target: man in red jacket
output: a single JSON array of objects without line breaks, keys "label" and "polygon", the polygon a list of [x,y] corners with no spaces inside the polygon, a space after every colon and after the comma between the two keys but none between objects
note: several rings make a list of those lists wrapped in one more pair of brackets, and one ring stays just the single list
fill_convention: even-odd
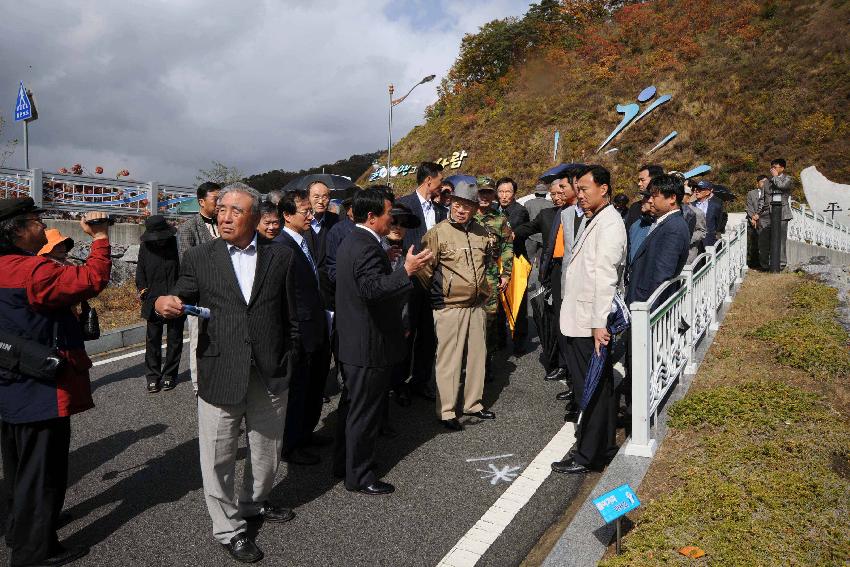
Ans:
[{"label": "man in red jacket", "polygon": [[13,566],[36,565],[64,565],[88,553],[87,547],[65,548],[59,543],[56,528],[66,492],[70,435],[70,415],[93,408],[89,377],[90,360],[85,352],[81,325],[71,306],[96,296],[108,284],[111,268],[108,223],[91,223],[106,216],[102,213],[90,213],[81,223],[83,230],[93,238],[89,257],[83,266],[68,266],[35,255],[47,241],[40,213],[30,198],[0,200],[0,329],[5,336],[29,344],[56,346],[63,361],[53,380],[39,379],[19,370],[12,357],[0,359],[0,441],[4,473],[11,496],[6,540],[10,548],[9,564]]}]

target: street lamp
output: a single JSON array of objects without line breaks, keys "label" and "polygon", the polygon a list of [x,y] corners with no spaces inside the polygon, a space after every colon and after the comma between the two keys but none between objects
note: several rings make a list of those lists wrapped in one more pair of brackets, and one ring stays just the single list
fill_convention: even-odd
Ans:
[{"label": "street lamp", "polygon": [[387,174],[387,184],[391,186],[391,157],[392,135],[392,117],[393,107],[399,104],[405,100],[417,86],[432,81],[436,76],[432,74],[425,77],[411,88],[405,95],[397,99],[393,99],[393,95],[395,90],[394,85],[390,84],[388,88],[389,98],[388,138]]},{"label": "street lamp", "polygon": [[769,183],[769,187],[771,191],[771,203],[770,220],[771,224],[770,255],[770,260],[769,269],[771,273],[779,273],[781,270],[781,257],[782,235],[781,224],[782,220],[782,191],[776,187],[773,183]]}]

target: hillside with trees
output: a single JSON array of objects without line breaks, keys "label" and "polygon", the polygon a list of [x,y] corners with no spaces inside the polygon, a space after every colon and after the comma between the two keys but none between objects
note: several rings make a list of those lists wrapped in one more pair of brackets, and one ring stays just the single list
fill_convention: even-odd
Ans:
[{"label": "hillside with trees", "polygon": [[[705,163],[713,168],[708,178],[729,186],[740,195],[751,188],[756,174],[765,172],[771,157],[785,156],[793,173],[813,164],[832,180],[850,183],[850,152],[847,141],[850,128],[850,5],[849,0],[655,0],[644,2],[608,2],[601,0],[544,0],[531,6],[525,17],[492,21],[462,40],[459,56],[439,87],[439,100],[426,111],[425,123],[415,128],[393,147],[394,164],[415,163],[463,149],[469,153],[461,168],[464,173],[515,176],[525,194],[541,172],[553,164],[553,134],[561,131],[557,162],[579,161],[601,163],[612,169],[616,189],[635,195],[636,166],[644,162],[658,162],[668,169],[684,171]],[[638,93],[653,84],[659,95],[670,94],[672,99],[626,130],[597,154],[597,148],[621,120],[615,106],[637,102]],[[650,156],[647,152],[674,129],[679,136]],[[401,193],[411,189],[415,181],[410,175],[393,180]]]},{"label": "hillside with trees", "polygon": [[380,156],[379,152],[363,154],[356,154],[345,159],[339,160],[331,164],[326,164],[298,171],[273,170],[268,172],[254,175],[244,178],[245,182],[262,193],[267,193],[272,190],[281,188],[293,179],[302,175],[320,173],[326,173],[344,176],[356,180],[367,168],[371,168],[372,163]]}]

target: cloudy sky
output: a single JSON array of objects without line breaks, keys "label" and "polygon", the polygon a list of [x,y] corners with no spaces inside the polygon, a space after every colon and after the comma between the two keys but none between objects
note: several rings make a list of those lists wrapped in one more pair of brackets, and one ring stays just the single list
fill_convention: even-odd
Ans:
[{"label": "cloudy sky", "polygon": [[[428,74],[437,74],[437,81],[419,87],[394,113],[394,140],[422,121],[424,108],[436,99],[436,86],[456,57],[461,37],[493,19],[524,14],[529,0],[309,0],[251,1],[169,0],[165,1],[59,0],[29,0],[17,3],[19,9],[0,20],[0,113],[5,120],[0,143],[22,136],[22,126],[12,121],[19,80],[35,93],[40,119],[30,125],[30,165],[50,171],[79,162],[91,170],[101,164],[109,175],[127,167],[133,179],[192,185],[198,169],[217,160],[251,174],[277,169],[300,169],[387,147],[387,83],[392,82],[403,92]],[[24,167],[21,145],[6,162],[6,167]]]}]

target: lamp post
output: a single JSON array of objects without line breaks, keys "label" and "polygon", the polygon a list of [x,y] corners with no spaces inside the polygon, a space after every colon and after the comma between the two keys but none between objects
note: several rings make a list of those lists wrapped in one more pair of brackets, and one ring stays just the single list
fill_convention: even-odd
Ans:
[{"label": "lamp post", "polygon": [[771,194],[771,205],[770,220],[771,224],[770,255],[770,273],[778,273],[781,271],[781,244],[782,234],[781,230],[782,214],[782,192],[772,183],[770,184]]},{"label": "lamp post", "polygon": [[387,180],[387,184],[391,186],[391,157],[392,135],[392,121],[393,107],[399,104],[405,100],[417,86],[432,81],[436,76],[432,74],[425,77],[411,88],[405,95],[397,99],[393,99],[393,95],[395,90],[394,85],[390,84],[388,87],[389,99],[388,132]]}]

